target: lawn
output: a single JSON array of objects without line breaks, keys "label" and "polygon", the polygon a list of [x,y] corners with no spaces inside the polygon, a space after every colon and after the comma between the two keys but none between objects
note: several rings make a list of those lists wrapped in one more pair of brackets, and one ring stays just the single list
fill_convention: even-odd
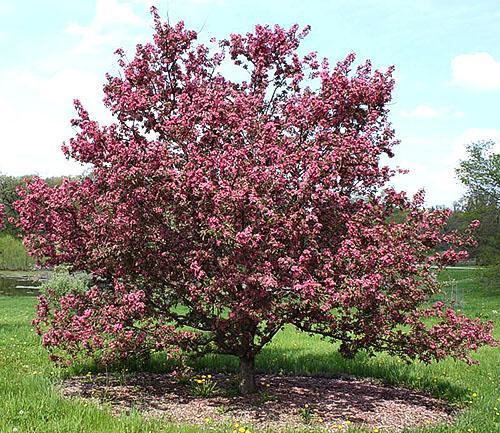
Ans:
[{"label": "lawn", "polygon": [[[138,412],[114,418],[107,409],[99,408],[92,403],[62,398],[57,391],[58,383],[71,372],[56,368],[49,361],[30,325],[36,300],[31,296],[0,297],[0,432],[93,432],[186,432],[215,431],[212,426],[201,427],[175,426],[164,420],[144,420]],[[375,377],[389,383],[426,391],[465,408],[453,426],[440,426],[412,431],[441,433],[448,432],[474,432],[493,433],[499,430],[500,414],[500,358],[498,349],[484,348],[475,357],[481,364],[471,366],[450,360],[426,366],[420,363],[405,365],[397,359],[382,355],[370,358],[362,354],[350,361],[342,359],[331,344],[288,328],[278,334],[257,360],[258,371],[329,375],[348,374],[363,377]],[[466,314],[495,321],[495,338],[500,337],[500,295],[497,289],[478,287],[473,270],[459,269],[444,272],[440,277],[444,281],[455,279],[456,284],[450,284],[446,299],[454,299]],[[197,369],[210,371],[233,370],[236,366],[236,360],[226,357],[211,356],[198,361]],[[157,363],[150,368],[160,368]]]}]

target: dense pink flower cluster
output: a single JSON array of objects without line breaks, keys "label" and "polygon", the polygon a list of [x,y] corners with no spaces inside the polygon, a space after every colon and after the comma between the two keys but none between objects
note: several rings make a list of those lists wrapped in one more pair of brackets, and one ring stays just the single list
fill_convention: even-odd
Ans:
[{"label": "dense pink flower cluster", "polygon": [[[210,48],[195,43],[197,35],[180,24],[173,26],[161,22],[154,9],[155,31],[153,42],[137,46],[135,57],[129,62],[121,49],[117,51],[122,74],[106,77],[105,102],[116,121],[107,127],[93,121],[78,100],[74,103],[79,117],[72,122],[78,133],[62,148],[68,157],[92,166],[92,174],[82,180],[66,180],[60,187],[50,188],[39,178],[29,182],[17,205],[26,245],[33,255],[51,265],[68,263],[103,279],[120,281],[123,286],[119,297],[102,297],[88,317],[103,317],[114,326],[114,314],[139,314],[199,330],[206,337],[199,343],[239,357],[243,365],[251,365],[256,354],[286,323],[342,342],[342,353],[353,356],[359,349],[382,350],[425,359],[447,355],[459,356],[480,344],[491,344],[490,325],[449,314],[436,315],[441,324],[429,329],[420,324],[414,311],[438,289],[435,274],[441,267],[466,257],[463,248],[471,243],[470,233],[443,232],[450,211],[424,209],[422,192],[411,198],[386,186],[394,171],[380,162],[383,155],[391,156],[396,141],[387,114],[394,82],[390,73],[373,70],[369,61],[354,67],[354,54],[332,66],[312,53],[301,56],[297,48],[309,29],[257,26],[253,34],[233,35]],[[63,332],[89,320],[80,308],[77,316],[62,314],[71,322],[55,331],[57,344],[70,344],[72,335]],[[121,352],[138,350],[141,333],[136,331],[122,349],[120,339],[132,329],[128,326],[116,331],[104,330],[118,340]],[[229,64],[246,74],[244,80],[232,80],[224,74]],[[139,298],[138,304],[122,306],[127,293]],[[413,326],[410,335],[398,330],[407,323]],[[445,252],[435,252],[442,243],[448,246]],[[101,296],[97,287],[89,295]],[[92,332],[83,338],[93,341]]]},{"label": "dense pink flower cluster", "polygon": [[133,356],[137,358],[146,358],[154,351],[161,350],[173,355],[184,349],[192,348],[197,336],[191,332],[178,331],[171,325],[162,324],[148,317],[144,291],[127,291],[122,284],[117,283],[111,288],[93,287],[85,291],[69,290],[63,294],[49,287],[45,291],[44,295],[40,296],[37,308],[37,316],[33,322],[36,332],[42,336],[42,344],[50,351],[52,361],[69,364],[85,356],[91,357],[100,364],[107,365]]},{"label": "dense pink flower cluster", "polygon": [[[445,307],[442,301],[434,304],[432,308],[417,312],[406,321],[411,330],[405,336],[406,340],[401,355],[408,358],[418,358],[425,362],[442,359],[452,353],[455,358],[471,363],[477,362],[469,356],[469,352],[476,350],[482,345],[497,345],[492,336],[493,323],[482,324],[480,319],[471,319],[458,314],[453,310]],[[424,325],[421,319],[429,317],[438,319],[438,323],[428,326]]]}]

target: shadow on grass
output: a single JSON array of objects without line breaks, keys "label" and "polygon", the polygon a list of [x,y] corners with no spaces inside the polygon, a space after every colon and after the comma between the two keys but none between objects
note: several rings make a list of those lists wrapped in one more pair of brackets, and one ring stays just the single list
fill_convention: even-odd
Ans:
[{"label": "shadow on grass", "polygon": [[401,386],[426,392],[436,397],[445,399],[452,402],[460,402],[465,400],[468,393],[467,389],[451,382],[445,378],[435,376],[432,371],[432,367],[419,362],[408,364],[402,362],[399,358],[382,355],[373,357],[363,352],[359,353],[354,359],[345,359],[339,352],[334,350],[330,353],[313,353],[305,351],[295,354],[291,358],[284,349],[270,348],[264,352],[257,366],[258,370],[280,372],[284,374],[296,374],[342,377],[351,376],[359,378],[374,378],[385,384],[396,386]]},{"label": "shadow on grass", "polygon": [[[453,383],[444,378],[435,377],[429,372],[430,368],[420,363],[414,364],[404,364],[396,358],[384,357],[370,357],[365,353],[361,353],[353,359],[344,359],[335,349],[330,353],[317,353],[305,352],[292,354],[281,348],[265,348],[261,355],[257,357],[256,368],[258,373],[272,373],[286,375],[322,376],[331,377],[341,377],[352,376],[358,378],[374,378],[385,384],[396,386],[401,386],[423,391],[437,397],[453,402],[462,402],[466,400],[468,393],[468,389]],[[194,367],[199,370],[225,372],[236,372],[238,367],[237,359],[233,357],[211,355],[198,360]]]},{"label": "shadow on grass", "polygon": [[[445,378],[436,376],[432,371],[432,366],[427,366],[421,363],[405,364],[397,358],[382,355],[370,358],[366,353],[360,353],[353,359],[346,359],[341,356],[332,344],[331,351],[318,353],[311,350],[291,350],[284,347],[266,347],[256,359],[256,369],[258,373],[268,373],[295,376],[299,375],[310,376],[370,378],[377,380],[384,384],[423,391],[435,397],[458,403],[466,401],[469,392],[467,388],[454,384]],[[124,370],[131,372],[141,372],[165,373],[179,367],[178,363],[168,359],[165,355],[157,354],[148,360],[131,360],[105,369],[89,362],[79,364],[67,370],[62,375],[66,377],[91,373],[103,373],[118,374]],[[235,374],[238,370],[238,359],[232,356],[212,354],[190,361],[189,365],[199,372],[205,372]]]}]

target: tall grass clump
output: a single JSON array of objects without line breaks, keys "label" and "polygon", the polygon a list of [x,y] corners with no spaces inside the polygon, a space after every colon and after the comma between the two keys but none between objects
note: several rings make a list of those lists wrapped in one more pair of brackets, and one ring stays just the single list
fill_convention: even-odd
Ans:
[{"label": "tall grass clump", "polygon": [[489,290],[491,294],[500,295],[500,258],[497,258],[497,262],[491,265],[480,270],[479,275],[479,281],[483,287]]},{"label": "tall grass clump", "polygon": [[8,234],[2,234],[0,237],[0,270],[31,270],[34,265],[34,261],[27,253],[25,248],[20,240]]}]

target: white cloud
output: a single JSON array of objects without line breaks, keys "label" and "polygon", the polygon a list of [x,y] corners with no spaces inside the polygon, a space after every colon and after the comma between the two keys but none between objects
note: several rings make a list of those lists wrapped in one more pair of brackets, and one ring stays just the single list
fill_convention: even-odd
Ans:
[{"label": "white cloud", "polygon": [[223,5],[225,2],[225,0],[127,0],[134,4],[138,4],[147,7],[149,11],[150,6],[156,6],[160,12],[160,16],[163,16],[167,14],[170,7],[176,6],[178,4],[184,4],[198,6]]},{"label": "white cloud", "polygon": [[80,165],[66,160],[60,149],[62,142],[72,136],[70,120],[75,114],[72,108],[72,98],[83,97],[93,108],[99,98],[95,83],[97,78],[89,72],[66,69],[45,77],[29,71],[13,70],[0,73],[0,129],[2,133],[0,137],[0,172],[18,175],[34,173],[42,175],[71,174],[79,173],[82,169]]},{"label": "white cloud", "polygon": [[476,141],[489,140],[496,142],[493,150],[500,153],[500,130],[493,128],[468,128],[454,140],[454,149],[450,156],[450,160],[458,164],[458,161],[464,159],[466,156],[466,145]]},{"label": "white cloud", "polygon": [[224,0],[188,0],[195,4],[207,4],[212,3],[220,5],[224,3]]},{"label": "white cloud", "polygon": [[477,90],[500,90],[500,61],[495,60],[489,53],[483,52],[477,52],[479,53],[463,54],[459,55],[454,58],[451,63],[452,73],[452,79],[451,84],[457,86]]},{"label": "white cloud", "polygon": [[[66,27],[67,35],[65,49],[59,49],[32,61],[28,67],[0,65],[0,173],[19,175],[35,173],[44,176],[81,173],[84,169],[78,163],[66,160],[60,149],[61,143],[73,136],[74,132],[70,125],[70,119],[75,116],[72,101],[76,98],[80,99],[93,118],[107,124],[112,118],[102,104],[102,87],[105,71],[116,72],[114,50],[121,46],[129,53],[136,43],[151,39],[151,18],[148,8],[153,4],[168,8],[166,0],[94,0],[95,9],[91,19],[68,23]],[[188,0],[192,2],[206,2],[219,0]],[[4,12],[0,1],[0,13]]]},{"label": "white cloud", "polygon": [[394,176],[391,183],[397,188],[413,194],[423,187],[426,192],[426,204],[431,205],[443,205],[452,206],[453,202],[457,201],[463,193],[464,189],[457,179],[454,171],[460,160],[466,156],[465,145],[478,140],[491,140],[496,141],[495,151],[500,152],[500,130],[493,128],[467,128],[455,137],[427,137],[423,138],[409,137],[403,140],[399,150],[418,149],[418,157],[397,157],[390,165],[410,170],[408,174]]},{"label": "white cloud", "polygon": [[87,23],[71,24],[66,28],[76,38],[70,39],[66,49],[58,51],[32,62],[29,67],[0,67],[0,172],[17,175],[36,173],[45,176],[64,174],[75,174],[84,170],[79,164],[65,159],[60,149],[62,142],[70,138],[74,133],[70,125],[70,119],[75,116],[72,102],[74,98],[80,99],[95,119],[107,122],[111,117],[102,104],[104,73],[114,62],[113,52],[115,48],[136,42],[144,39],[144,32],[150,33],[150,18],[144,6],[144,20],[140,19],[133,9],[130,2],[114,0],[96,0],[94,17]]},{"label": "white cloud", "polygon": [[0,2],[0,15],[5,15],[9,14],[14,11],[14,5],[11,1],[10,3],[4,2]]},{"label": "white cloud", "polygon": [[428,105],[423,104],[421,105],[417,105],[413,110],[409,111],[403,111],[401,114],[402,117],[407,118],[434,119],[436,118],[451,117],[464,117],[464,112],[456,111],[448,107],[435,107]]},{"label": "white cloud", "polygon": [[500,140],[500,130],[493,128],[468,128],[461,134],[457,138],[457,140],[465,144],[473,141],[482,140],[491,140],[496,141]]},{"label": "white cloud", "polygon": [[411,196],[421,189],[425,189],[427,205],[445,205],[450,206],[461,196],[461,189],[453,174],[452,163],[440,156],[453,147],[452,140],[436,136],[437,137],[408,137],[403,139],[395,159],[391,162],[391,166],[398,166],[409,171],[408,173],[396,175],[391,182],[397,189],[405,191]]},{"label": "white cloud", "polygon": [[434,118],[441,117],[442,114],[440,110],[427,105],[417,105],[413,110],[409,111],[405,111],[401,113],[402,117],[411,118]]},{"label": "white cloud", "polygon": [[81,52],[91,52],[104,46],[114,45],[116,47],[122,45],[124,40],[128,39],[127,35],[130,35],[130,27],[139,27],[144,26],[148,23],[138,16],[134,11],[130,3],[122,2],[118,0],[96,0],[96,4],[95,15],[89,24],[83,25],[76,23],[70,23],[66,28],[66,32],[81,39],[80,40],[76,49]]}]

